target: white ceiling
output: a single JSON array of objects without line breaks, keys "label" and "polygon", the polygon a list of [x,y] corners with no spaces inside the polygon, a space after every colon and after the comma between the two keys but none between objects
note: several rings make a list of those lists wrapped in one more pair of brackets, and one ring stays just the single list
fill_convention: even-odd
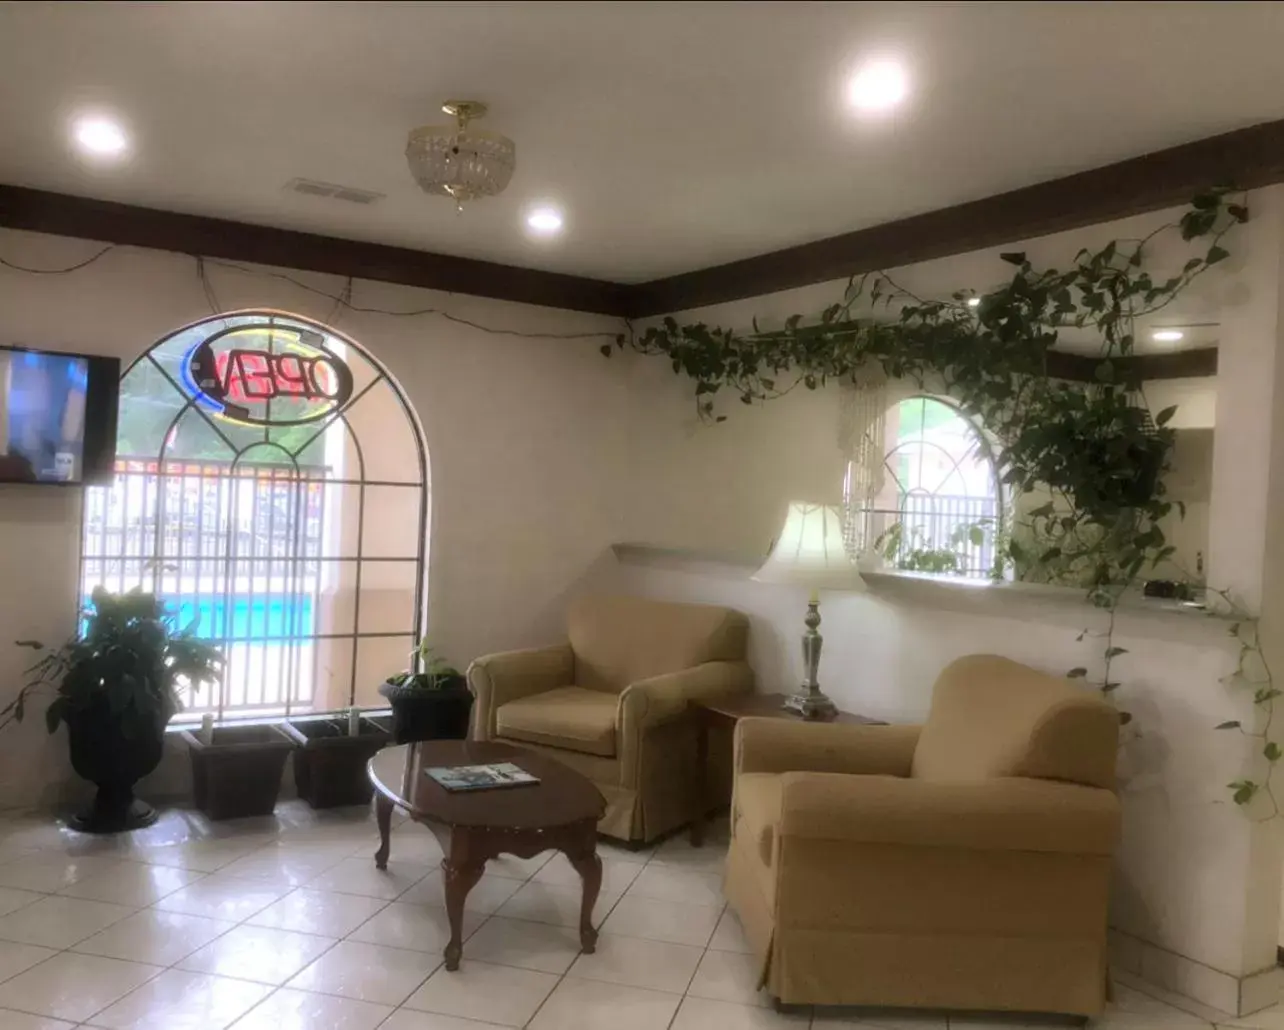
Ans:
[{"label": "white ceiling", "polygon": [[[792,3],[368,3],[0,4],[0,182],[387,243],[622,281],[638,281],[728,261],[984,196],[1284,115],[1284,3]],[[436,107],[451,95],[482,99],[493,107],[487,124],[518,143],[518,170],[506,194],[456,215],[449,201],[420,194],[402,154],[408,129],[440,119]],[[891,118],[858,118],[842,103],[842,82],[861,58],[891,51],[903,56],[914,80],[911,100]],[[86,165],[68,147],[67,119],[90,107],[117,112],[136,143],[132,159],[116,167]],[[296,175],[377,191],[388,197],[370,208],[286,193],[281,186]],[[554,199],[567,209],[567,233],[555,243],[535,243],[522,233],[521,212],[537,199]]]}]

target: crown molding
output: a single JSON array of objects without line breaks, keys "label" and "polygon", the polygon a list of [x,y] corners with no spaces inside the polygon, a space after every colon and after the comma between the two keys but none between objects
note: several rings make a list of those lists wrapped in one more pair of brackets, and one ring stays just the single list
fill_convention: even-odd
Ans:
[{"label": "crown molding", "polygon": [[[1112,361],[1125,381],[1130,378],[1145,382],[1166,379],[1196,378],[1216,376],[1218,367],[1218,351],[1216,347],[1204,347],[1160,353],[1135,354],[1127,357],[1116,358]],[[1085,382],[1096,382],[1096,370],[1106,359],[1094,356],[1053,350],[1047,353],[1047,372],[1054,378]]]},{"label": "crown molding", "polygon": [[[1208,185],[1229,183],[1248,190],[1284,181],[1284,119],[1223,134],[983,199],[738,261],[639,284],[623,284],[405,248],[85,198],[16,186],[0,185],[0,227],[338,275],[548,307],[631,318],[668,314],[1000,245],[1182,204]],[[1172,358],[1184,369],[1194,351],[1145,356],[1145,360]]]},{"label": "crown molding", "polygon": [[1284,119],[1215,136],[982,199],[745,259],[639,284],[629,294],[631,318],[678,312],[988,248],[1180,205],[1212,185],[1230,184],[1246,190],[1284,181]]},{"label": "crown molding", "polygon": [[411,249],[85,198],[16,186],[0,185],[0,226],[10,228],[202,256],[332,274],[547,307],[618,316],[626,314],[631,287],[617,283]]}]

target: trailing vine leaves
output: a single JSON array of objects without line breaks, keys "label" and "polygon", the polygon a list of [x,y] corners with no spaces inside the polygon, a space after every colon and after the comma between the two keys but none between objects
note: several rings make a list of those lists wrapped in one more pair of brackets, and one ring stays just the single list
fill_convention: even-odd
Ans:
[{"label": "trailing vine leaves", "polygon": [[[1023,252],[1000,255],[1014,270],[1007,283],[983,295],[960,289],[948,301],[918,298],[881,273],[851,278],[842,298],[813,317],[791,314],[778,329],[736,330],[669,318],[616,344],[668,360],[674,372],[692,379],[698,416],[705,421],[724,421],[716,403],[727,394],[748,405],[855,377],[867,365],[949,396],[994,438],[1002,480],[1017,494],[1046,489],[1050,500],[1031,513],[1031,525],[1008,541],[1009,555],[1021,576],[1059,564],[1076,566],[1087,588],[1126,584],[1173,553],[1159,524],[1176,506],[1164,499],[1164,479],[1174,438],[1171,407],[1151,417],[1129,358],[1135,350],[1137,319],[1164,309],[1200,275],[1229,256],[1222,238],[1249,215],[1241,199],[1221,187],[1198,195],[1180,219],[1136,241],[1111,241],[1098,250],[1081,250],[1067,269],[1036,268]],[[1093,331],[1100,340],[1097,382],[1086,384],[1056,380],[1047,373],[1048,355],[1066,328]],[[1195,251],[1176,275],[1158,280],[1146,268],[1147,248],[1161,233],[1178,233]],[[856,317],[857,308],[882,313],[883,317]]]},{"label": "trailing vine leaves", "polygon": [[1279,764],[1284,758],[1284,750],[1274,738],[1275,701],[1282,693],[1274,684],[1272,671],[1263,651],[1259,635],[1259,621],[1234,600],[1228,591],[1213,589],[1233,620],[1229,632],[1238,644],[1238,655],[1235,669],[1223,678],[1223,683],[1251,690],[1254,704],[1261,714],[1255,727],[1245,727],[1239,719],[1218,724],[1217,730],[1235,730],[1253,741],[1259,755],[1259,763],[1263,771],[1255,777],[1245,776],[1226,785],[1233,802],[1240,807],[1247,806],[1260,797],[1268,802],[1269,808],[1265,809],[1262,818],[1269,819],[1281,815],[1281,805],[1274,789],[1273,777]]},{"label": "trailing vine leaves", "polygon": [[[1017,495],[1043,490],[1049,499],[1029,512],[1025,525],[1005,533],[1006,554],[996,556],[997,569],[1010,563],[1020,577],[1082,584],[1092,603],[1110,613],[1104,640],[1101,691],[1109,698],[1117,687],[1110,664],[1125,652],[1112,642],[1117,604],[1142,573],[1175,553],[1159,523],[1182,504],[1165,500],[1164,475],[1170,468],[1175,407],[1151,415],[1133,364],[1137,320],[1166,308],[1204,272],[1229,257],[1222,238],[1250,215],[1242,196],[1224,187],[1201,192],[1176,222],[1162,226],[1141,240],[1114,240],[1095,250],[1081,249],[1068,269],[1038,268],[1020,251],[1000,256],[1014,270],[1008,282],[984,295],[963,288],[944,300],[920,299],[883,272],[850,278],[842,298],[811,317],[793,313],[780,328],[741,331],[667,317],[659,324],[617,340],[617,346],[668,360],[674,373],[692,379],[697,413],[704,422],[726,421],[716,404],[728,395],[747,406],[834,381],[851,381],[867,366],[950,397],[994,439],[1001,479]],[[1095,383],[1057,381],[1048,373],[1048,356],[1067,328],[1095,332],[1099,341]],[[1177,274],[1158,280],[1146,269],[1147,247],[1168,232],[1191,244],[1191,255]],[[898,537],[883,544],[901,566],[950,571],[958,560]],[[1246,780],[1234,786],[1237,802],[1246,803],[1263,786]],[[1284,754],[1268,740],[1262,753],[1273,766]]]},{"label": "trailing vine leaves", "polygon": [[[1076,640],[1081,642],[1086,638],[1094,638],[1099,642],[1101,654],[1101,678],[1093,681],[1098,691],[1108,700],[1114,703],[1114,693],[1122,685],[1113,669],[1114,661],[1129,653],[1128,649],[1114,644],[1119,602],[1130,583],[1095,586],[1089,591],[1088,599],[1094,606],[1107,612],[1107,620],[1104,630],[1094,631],[1087,627],[1079,633]],[[1080,666],[1069,670],[1066,674],[1069,679],[1089,678],[1088,667]],[[1119,710],[1120,726],[1129,726],[1133,721],[1133,714],[1126,710]]]}]

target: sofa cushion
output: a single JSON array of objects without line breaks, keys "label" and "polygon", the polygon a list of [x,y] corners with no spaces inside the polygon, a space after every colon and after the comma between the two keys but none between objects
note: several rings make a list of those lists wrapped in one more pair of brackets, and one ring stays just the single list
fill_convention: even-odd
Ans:
[{"label": "sofa cushion", "polygon": [[734,832],[738,837],[742,835],[749,841],[753,843],[764,866],[770,867],[775,835],[778,831],[782,812],[782,776],[774,773],[740,773],[736,780],[735,791],[736,815],[737,821]]},{"label": "sofa cushion", "polygon": [[569,637],[575,656],[575,683],[589,689],[617,693],[636,681],[688,669],[708,662],[745,660],[749,622],[743,614],[723,607],[658,601],[636,597],[584,596],[571,603],[568,618]]},{"label": "sofa cushion", "polygon": [[1077,687],[1067,681],[995,655],[973,655],[955,660],[941,672],[934,689],[929,715],[919,737],[912,763],[912,777],[943,782],[972,782],[1001,777],[1052,779],[1111,789],[1114,785],[1119,723],[1118,712],[1094,693]]},{"label": "sofa cushion", "polygon": [[497,732],[501,737],[612,758],[616,752],[616,719],[618,699],[615,695],[568,685],[502,704],[496,712]]}]

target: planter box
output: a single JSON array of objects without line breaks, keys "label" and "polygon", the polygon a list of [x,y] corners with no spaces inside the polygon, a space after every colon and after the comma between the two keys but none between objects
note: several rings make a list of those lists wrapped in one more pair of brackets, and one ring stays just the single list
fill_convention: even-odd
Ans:
[{"label": "planter box", "polygon": [[210,819],[219,820],[271,814],[274,810],[287,758],[295,743],[276,726],[218,727],[214,729],[211,743],[206,743],[189,730],[181,735],[190,748],[195,803]]},{"label": "planter box", "polygon": [[428,690],[384,683],[379,689],[381,694],[388,699],[393,711],[392,724],[393,741],[398,744],[441,739],[467,739],[473,698],[461,676],[457,683],[439,690]]},{"label": "planter box", "polygon": [[297,746],[294,755],[294,774],[299,796],[315,809],[368,804],[373,790],[366,768],[371,757],[390,742],[389,733],[374,721],[363,717],[359,722],[359,735],[347,735],[347,717],[290,720],[282,728]]}]

